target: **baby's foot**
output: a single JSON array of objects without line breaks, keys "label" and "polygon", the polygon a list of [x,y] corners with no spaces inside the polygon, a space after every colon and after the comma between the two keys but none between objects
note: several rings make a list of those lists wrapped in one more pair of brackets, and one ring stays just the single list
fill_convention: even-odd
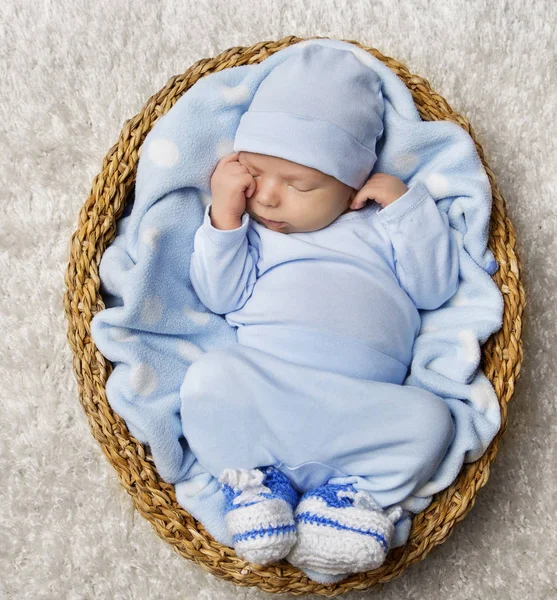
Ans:
[{"label": "baby's foot", "polygon": [[384,512],[370,494],[351,485],[339,485],[327,484],[319,487],[303,495],[295,511],[297,541],[286,558],[288,562],[306,572],[310,578],[312,573],[334,575],[358,573],[379,567],[385,560],[394,530],[394,524],[402,516],[402,508],[397,507]]},{"label": "baby's foot", "polygon": [[293,512],[300,496],[286,476],[273,466],[260,469],[225,469],[219,477],[226,500],[226,513],[225,520],[237,554],[250,562],[264,565],[281,560],[288,554],[296,540],[296,529]]}]

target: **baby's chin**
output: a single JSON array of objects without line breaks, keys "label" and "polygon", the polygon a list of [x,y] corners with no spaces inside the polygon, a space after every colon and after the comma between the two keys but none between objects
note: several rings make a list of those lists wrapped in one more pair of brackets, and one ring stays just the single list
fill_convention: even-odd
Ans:
[{"label": "baby's chin", "polygon": [[284,227],[275,227],[271,225],[264,225],[266,228],[279,233],[289,234],[292,233],[309,233],[321,230],[329,226],[332,223],[327,223],[329,224],[302,227],[298,227],[288,224]]}]

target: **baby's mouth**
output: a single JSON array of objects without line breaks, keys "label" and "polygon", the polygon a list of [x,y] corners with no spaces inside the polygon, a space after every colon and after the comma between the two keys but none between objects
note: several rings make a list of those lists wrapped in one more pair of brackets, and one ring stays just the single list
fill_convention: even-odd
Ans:
[{"label": "baby's mouth", "polygon": [[262,224],[278,227],[286,226],[287,222],[269,220],[262,217],[258,215],[258,218],[264,223]]}]

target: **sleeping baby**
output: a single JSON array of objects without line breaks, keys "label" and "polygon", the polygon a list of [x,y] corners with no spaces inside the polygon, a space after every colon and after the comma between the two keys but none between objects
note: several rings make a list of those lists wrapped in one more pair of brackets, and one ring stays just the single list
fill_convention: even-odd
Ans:
[{"label": "sleeping baby", "polygon": [[218,478],[226,498],[226,523],[238,556],[263,565],[285,558],[315,579],[325,581],[381,566],[393,541],[396,523],[409,517],[400,504],[430,479],[452,442],[455,431],[449,408],[441,398],[421,388],[402,384],[410,367],[413,343],[420,330],[419,309],[436,309],[457,291],[459,271],[457,250],[447,219],[420,180],[407,185],[396,176],[372,171],[383,134],[383,102],[379,77],[349,52],[311,46],[279,65],[259,86],[247,111],[241,116],[232,153],[219,160],[211,176],[211,199],[195,237],[190,269],[191,283],[202,304],[237,328],[237,343],[207,351],[189,366],[182,388],[182,420],[185,438],[201,464]]}]

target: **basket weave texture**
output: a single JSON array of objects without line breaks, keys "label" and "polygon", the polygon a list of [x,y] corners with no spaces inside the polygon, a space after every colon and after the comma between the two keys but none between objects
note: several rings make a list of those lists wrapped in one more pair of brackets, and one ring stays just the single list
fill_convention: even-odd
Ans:
[{"label": "basket weave texture", "polygon": [[233,47],[213,58],[199,60],[182,74],[171,78],[164,88],[150,98],[139,114],[126,121],[117,142],[104,158],[101,172],[95,177],[90,194],[79,214],[77,228],[71,239],[64,306],[68,322],[68,339],[74,355],[73,366],[79,389],[79,399],[87,415],[92,433],[116,471],[120,482],[131,496],[137,509],[152,525],[159,536],[173,546],[178,553],[218,577],[242,586],[257,586],[267,592],[296,595],[317,594],[332,597],[355,589],[362,590],[398,577],[410,565],[425,558],[432,548],[444,542],[473,506],[478,492],[487,482],[491,464],[497,454],[499,442],[507,427],[507,409],[522,362],[522,317],[525,300],[515,246],[515,232],[506,214],[505,203],[470,124],[465,118],[454,112],[445,100],[431,89],[428,81],[411,73],[399,62],[353,40],[344,40],[368,52],[386,64],[409,88],[422,120],[451,120],[470,133],[491,183],[493,198],[489,244],[501,268],[493,277],[504,298],[503,327],[483,345],[481,367],[493,385],[500,403],[502,427],[484,455],[476,462],[465,465],[452,485],[435,496],[429,508],[415,517],[407,545],[391,551],[382,567],[371,571],[355,574],[336,584],[323,585],[309,579],[300,571],[285,561],[269,566],[253,565],[236,556],[234,550],[215,541],[202,526],[177,503],[173,486],[160,478],[148,449],[130,434],[123,420],[112,411],[107,401],[105,389],[113,365],[100,354],[90,335],[90,323],[96,313],[105,308],[100,293],[99,264],[105,250],[115,238],[117,222],[133,192],[141,145],[156,121],[170,110],[181,96],[203,76],[223,69],[260,62],[283,48],[310,38],[290,36],[277,41],[261,42],[250,47]]}]

